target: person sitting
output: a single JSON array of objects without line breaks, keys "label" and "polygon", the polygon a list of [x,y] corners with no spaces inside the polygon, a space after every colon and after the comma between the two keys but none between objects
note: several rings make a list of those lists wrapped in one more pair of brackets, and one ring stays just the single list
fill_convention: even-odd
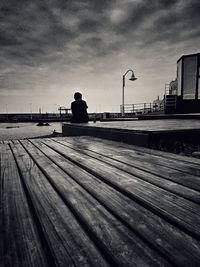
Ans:
[{"label": "person sitting", "polygon": [[78,92],[77,91],[74,95],[75,102],[74,100],[71,104],[71,106],[72,116],[70,122],[73,123],[86,123],[90,120],[89,119],[87,111],[87,107],[88,109],[87,103],[83,100],[82,99],[82,94]]}]

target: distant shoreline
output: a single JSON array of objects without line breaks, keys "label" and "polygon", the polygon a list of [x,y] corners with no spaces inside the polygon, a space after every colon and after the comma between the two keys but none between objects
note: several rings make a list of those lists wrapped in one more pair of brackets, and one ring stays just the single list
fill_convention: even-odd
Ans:
[{"label": "distant shoreline", "polygon": [[1,141],[6,140],[16,140],[32,138],[42,138],[49,137],[60,136],[62,131],[62,122],[52,122],[48,124],[48,126],[45,125],[41,126],[37,126],[37,123],[33,122],[21,122],[16,124],[10,123],[0,123],[0,139]]}]

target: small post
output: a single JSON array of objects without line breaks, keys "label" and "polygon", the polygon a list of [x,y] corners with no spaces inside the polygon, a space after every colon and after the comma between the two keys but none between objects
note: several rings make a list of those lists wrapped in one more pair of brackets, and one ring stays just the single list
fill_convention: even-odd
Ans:
[{"label": "small post", "polygon": [[124,113],[124,94],[125,80],[125,75],[123,75],[122,89],[122,116],[126,115]]}]

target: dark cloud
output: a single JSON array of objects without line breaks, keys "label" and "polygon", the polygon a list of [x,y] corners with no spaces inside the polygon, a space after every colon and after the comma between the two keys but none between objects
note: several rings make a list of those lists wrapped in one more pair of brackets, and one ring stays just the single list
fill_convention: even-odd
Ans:
[{"label": "dark cloud", "polygon": [[124,35],[129,42],[133,41],[134,45],[137,45],[137,43],[144,48],[150,45],[156,45],[156,43],[161,41],[166,42],[166,44],[178,43],[187,39],[187,38],[191,38],[191,31],[193,32],[192,35],[197,36],[200,28],[199,20],[200,8],[200,2],[195,0],[189,1],[157,1],[155,0],[150,2],[148,1],[143,1],[128,3],[125,9],[126,10],[126,14],[125,18],[118,22],[113,24],[113,29],[120,35]]},{"label": "dark cloud", "polygon": [[[145,58],[145,50],[148,49],[156,53],[161,42],[167,47],[174,47],[175,44],[183,46],[183,42],[187,41],[188,39],[195,40],[199,39],[200,28],[199,24],[200,2],[196,0],[187,1],[181,0],[170,0],[166,1],[160,0],[106,0],[59,0],[37,0],[33,1],[17,0],[0,1],[0,61],[1,81],[0,88],[11,88],[18,76],[19,80],[14,87],[27,87],[20,85],[21,77],[25,76],[24,82],[30,82],[34,75],[31,72],[37,73],[38,79],[44,79],[47,75],[35,70],[44,68],[46,73],[50,73],[56,69],[59,70],[68,71],[73,68],[93,66],[101,64],[102,69],[108,66],[108,61],[114,69],[118,65],[112,62],[113,58],[120,58],[120,55],[125,58],[126,52],[137,58]],[[24,71],[27,67],[29,72],[21,75],[20,68]]]},{"label": "dark cloud", "polygon": [[194,26],[197,30],[200,26],[198,22],[199,21],[200,7],[200,2],[192,1],[191,0],[189,5],[188,1],[182,8],[180,6],[174,9],[172,9],[167,12],[155,21],[154,26],[155,27],[156,27],[158,31],[162,31],[167,29],[171,30],[172,33],[179,31],[178,30],[186,33],[193,29]]},{"label": "dark cloud", "polygon": [[152,1],[144,0],[142,1],[138,1],[128,2],[127,6],[126,7],[126,19],[118,24],[116,28],[116,29],[119,33],[121,32],[125,32],[129,31],[134,32],[138,30],[139,30],[140,25],[145,21],[152,18],[152,16],[156,16],[157,13],[166,10],[166,11],[172,8],[177,2],[176,0],[170,1],[164,1],[154,0]]},{"label": "dark cloud", "polygon": [[97,20],[96,20],[93,18],[87,18],[83,20],[79,25],[79,31],[84,32],[95,32],[99,31],[101,27],[101,23]]},{"label": "dark cloud", "polygon": [[[145,0],[141,1],[109,1],[54,1],[36,1],[32,2],[22,1],[3,1],[1,4],[0,19],[1,27],[0,29],[1,49],[8,48],[4,50],[6,58],[15,57],[39,61],[48,60],[48,54],[52,51],[63,51],[68,43],[77,43],[77,38],[82,46],[88,45],[89,49],[103,50],[103,49],[111,51],[113,47],[117,50],[117,46],[112,44],[109,46],[107,40],[103,40],[100,35],[108,31],[111,40],[113,33],[126,38],[126,40],[144,42],[144,44],[154,42],[161,39],[169,41],[173,38],[181,39],[180,32],[183,26],[185,31],[189,32],[194,27],[199,27],[198,23],[200,7],[199,1],[194,0],[188,2],[171,0],[167,1],[156,0],[150,1]],[[124,17],[120,18],[120,13],[111,19],[114,11],[119,12],[119,10],[124,11]],[[84,34],[92,34],[84,39],[79,38]],[[120,51],[120,47],[121,40],[115,40]],[[97,51],[96,55],[103,55]],[[143,27],[145,22],[147,25]]]},{"label": "dark cloud", "polygon": [[[100,29],[101,17],[100,13],[106,8],[108,1],[101,1],[101,3],[93,1],[36,1],[32,2],[20,1],[11,1],[9,2],[1,3],[0,16],[0,21],[1,25],[0,30],[0,36],[1,40],[0,44],[1,52],[1,57],[5,57],[8,60],[18,61],[19,65],[25,65],[34,66],[46,62],[48,63],[56,58],[52,56],[52,52],[61,52],[64,50],[68,53],[70,53],[67,48],[70,43],[75,43],[80,42],[79,46],[86,46],[88,43],[88,49],[84,47],[82,48],[83,54],[85,50],[90,49],[90,44],[94,43],[95,38],[91,35],[91,40],[86,39],[75,40],[85,33],[91,33],[95,34]],[[100,40],[95,44],[103,49],[101,39],[97,37],[95,41]]]}]

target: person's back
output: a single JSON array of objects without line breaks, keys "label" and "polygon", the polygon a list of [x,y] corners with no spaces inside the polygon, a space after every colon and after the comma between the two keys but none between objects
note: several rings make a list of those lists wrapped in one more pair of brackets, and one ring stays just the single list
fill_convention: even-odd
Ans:
[{"label": "person's back", "polygon": [[84,123],[88,122],[89,118],[88,117],[87,108],[87,103],[83,100],[82,99],[82,95],[78,92],[74,94],[74,99],[76,100],[72,102],[71,105],[72,114],[71,121],[73,123]]}]

